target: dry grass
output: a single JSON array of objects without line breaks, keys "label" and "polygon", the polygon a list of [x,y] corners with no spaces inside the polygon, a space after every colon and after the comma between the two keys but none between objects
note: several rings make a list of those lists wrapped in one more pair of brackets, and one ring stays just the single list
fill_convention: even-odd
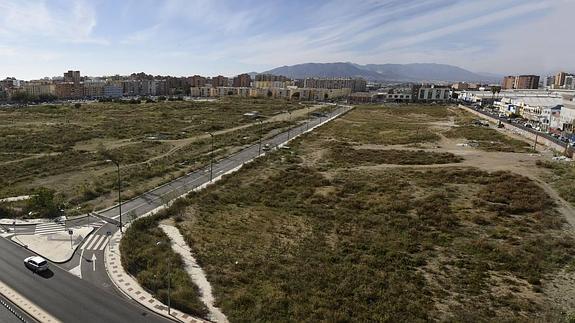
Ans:
[{"label": "dry grass", "polygon": [[420,120],[424,112],[436,113],[427,116],[439,121],[450,116],[445,108],[414,113],[424,108],[411,107],[405,110],[392,111],[373,108],[359,109],[317,132],[301,138],[290,144],[291,151],[280,150],[246,166],[241,171],[226,177],[219,183],[182,200],[178,206],[178,225],[211,282],[219,306],[233,322],[274,321],[307,322],[327,321],[406,322],[442,320],[447,321],[546,321],[560,313],[545,295],[542,282],[573,264],[575,241],[564,229],[564,220],[555,210],[554,203],[541,188],[527,178],[507,172],[490,173],[473,168],[454,167],[430,168],[377,168],[366,170],[354,165],[409,161],[411,151],[404,153],[346,149],[345,165],[339,165],[328,156],[337,132],[342,132],[349,145],[382,143],[381,137],[366,126],[345,132],[345,126],[358,122],[365,124],[376,119],[392,124],[409,119]]},{"label": "dry grass", "polygon": [[450,153],[440,152],[433,152],[421,150],[377,149],[359,149],[345,143],[337,142],[331,144],[329,154],[324,161],[331,162],[340,167],[347,166],[375,165],[380,164],[415,165],[424,165],[439,164],[456,163],[461,162],[463,158]]},{"label": "dry grass", "polygon": [[[108,103],[85,104],[78,108],[64,105],[54,106],[38,106],[16,109],[0,109],[0,172],[4,175],[0,179],[0,197],[19,195],[26,195],[38,186],[44,186],[58,191],[72,204],[84,206],[89,209],[111,203],[115,198],[108,193],[113,189],[116,178],[114,166],[106,162],[99,152],[106,150],[121,161],[126,194],[130,195],[143,191],[182,173],[191,171],[205,164],[211,143],[205,138],[207,131],[223,131],[216,139],[217,156],[222,156],[231,150],[258,141],[260,127],[251,119],[243,116],[245,112],[258,111],[266,118],[272,118],[282,111],[305,108],[297,104],[281,100],[261,99],[226,99],[214,102],[173,102],[130,104]],[[283,121],[265,123],[264,135],[291,124]]]}]

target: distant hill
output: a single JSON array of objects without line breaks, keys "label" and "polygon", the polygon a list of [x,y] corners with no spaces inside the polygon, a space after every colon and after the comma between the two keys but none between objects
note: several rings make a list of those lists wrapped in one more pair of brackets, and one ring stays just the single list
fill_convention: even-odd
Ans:
[{"label": "distant hill", "polygon": [[286,76],[292,78],[299,79],[311,77],[324,77],[328,78],[333,77],[361,77],[370,80],[377,80],[381,78],[380,74],[376,72],[359,68],[350,63],[307,63],[305,64],[300,64],[296,65],[279,67],[265,72],[270,74]]},{"label": "distant hill", "polygon": [[498,82],[499,78],[492,74],[481,73],[475,73],[456,66],[442,64],[426,63],[404,64],[373,64],[361,65],[350,63],[307,63],[280,67],[264,72],[276,75],[283,75],[292,78],[300,79],[310,77],[361,77],[370,81],[395,81],[402,82],[447,81],[484,82]]}]

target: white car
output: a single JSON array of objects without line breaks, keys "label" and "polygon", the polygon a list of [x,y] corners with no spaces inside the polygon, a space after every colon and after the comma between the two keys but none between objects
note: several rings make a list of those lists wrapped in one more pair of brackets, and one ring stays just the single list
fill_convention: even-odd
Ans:
[{"label": "white car", "polygon": [[37,256],[32,256],[24,259],[24,262],[25,266],[35,272],[40,272],[48,270],[48,262],[44,258]]}]

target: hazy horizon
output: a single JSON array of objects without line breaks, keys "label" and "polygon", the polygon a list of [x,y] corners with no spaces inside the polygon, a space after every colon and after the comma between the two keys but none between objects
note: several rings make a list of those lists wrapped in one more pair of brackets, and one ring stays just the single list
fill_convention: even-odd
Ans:
[{"label": "hazy horizon", "polygon": [[570,58],[575,49],[570,22],[575,11],[575,1],[563,0],[535,1],[504,0],[486,5],[484,1],[454,1],[450,0],[424,1],[364,1],[357,3],[344,0],[309,2],[303,0],[270,2],[215,0],[125,1],[43,0],[18,1],[0,0],[0,78],[11,76],[26,80],[57,76],[68,70],[80,70],[83,75],[98,76],[144,72],[149,74],[182,76],[195,74],[232,76],[244,72],[261,72],[280,66],[307,63],[351,62],[358,64],[413,63],[434,63],[454,65],[474,72],[499,74],[549,74],[562,70],[575,72],[575,62]]}]

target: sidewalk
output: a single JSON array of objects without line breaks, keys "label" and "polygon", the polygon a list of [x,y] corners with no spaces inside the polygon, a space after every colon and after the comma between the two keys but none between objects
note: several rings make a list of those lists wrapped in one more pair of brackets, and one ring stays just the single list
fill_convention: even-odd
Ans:
[{"label": "sidewalk", "polygon": [[135,278],[128,274],[124,269],[121,264],[119,248],[121,238],[120,231],[117,231],[111,238],[109,243],[104,251],[104,263],[109,277],[116,287],[127,297],[136,301],[150,310],[163,316],[180,322],[201,323],[208,322],[177,310],[172,308],[169,315],[167,306],[156,299],[139,285]]},{"label": "sidewalk", "polygon": [[62,263],[68,261],[73,255],[77,247],[80,246],[83,241],[95,228],[89,226],[88,227],[70,228],[74,231],[70,240],[70,234],[66,231],[42,235],[38,234],[34,235],[16,235],[12,236],[11,240],[16,243],[26,248],[55,263]]},{"label": "sidewalk", "polygon": [[48,223],[53,222],[52,220],[48,219],[9,219],[3,218],[5,219],[0,219],[0,225],[9,226],[11,226],[15,224],[16,226],[25,225],[31,225]]},{"label": "sidewalk", "polygon": [[[0,219],[0,225],[5,226],[10,226],[17,225],[15,226],[32,225],[50,223],[54,223],[54,219],[43,218],[35,219],[14,219],[2,218],[4,219]],[[67,221],[77,220],[80,219],[90,216],[90,212],[86,214],[82,214],[77,216],[67,218]]]},{"label": "sidewalk", "polygon": [[226,316],[214,305],[215,299],[212,293],[212,288],[202,268],[198,264],[189,247],[186,243],[178,228],[170,225],[160,224],[159,226],[170,239],[172,249],[181,256],[184,262],[186,271],[191,278],[193,282],[197,285],[200,290],[202,302],[207,306],[210,312],[209,317],[210,320],[216,322],[225,323],[229,322]]}]

